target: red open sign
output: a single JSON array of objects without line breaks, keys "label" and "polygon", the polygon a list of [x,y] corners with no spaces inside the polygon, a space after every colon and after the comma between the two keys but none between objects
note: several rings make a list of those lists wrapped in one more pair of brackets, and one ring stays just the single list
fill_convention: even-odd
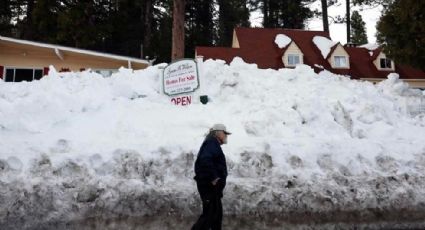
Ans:
[{"label": "red open sign", "polygon": [[192,96],[181,96],[179,97],[175,97],[171,99],[171,102],[176,105],[186,106],[191,104],[192,98]]}]

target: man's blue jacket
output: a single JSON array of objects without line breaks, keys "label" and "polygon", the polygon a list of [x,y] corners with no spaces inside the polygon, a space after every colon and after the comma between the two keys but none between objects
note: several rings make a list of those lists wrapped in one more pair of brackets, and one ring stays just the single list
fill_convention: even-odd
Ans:
[{"label": "man's blue jacket", "polygon": [[205,140],[202,144],[198,153],[197,158],[195,162],[195,180],[199,182],[212,182],[214,179],[219,178],[225,182],[228,174],[227,170],[226,161],[224,154],[219,143],[218,139],[214,137],[210,137]]}]

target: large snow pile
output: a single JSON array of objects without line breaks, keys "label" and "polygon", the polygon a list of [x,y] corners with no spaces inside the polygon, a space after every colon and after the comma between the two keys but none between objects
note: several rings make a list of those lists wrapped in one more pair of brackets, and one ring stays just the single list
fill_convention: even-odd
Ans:
[{"label": "large snow pile", "polygon": [[25,227],[90,218],[110,218],[126,216],[176,216],[194,218],[200,211],[200,203],[193,179],[193,162],[206,131],[213,123],[224,123],[233,134],[229,138],[229,144],[223,146],[229,166],[229,176],[223,203],[226,215],[267,217],[276,220],[315,218],[320,221],[355,219],[370,220],[387,217],[393,220],[398,210],[404,210],[405,216],[422,219],[425,211],[425,120],[423,115],[412,116],[406,109],[406,101],[421,97],[421,93],[410,89],[395,76],[377,85],[353,80],[326,72],[316,73],[308,66],[300,65],[296,69],[262,70],[237,58],[229,66],[221,61],[207,61],[203,63],[200,94],[208,95],[211,100],[206,106],[195,100],[191,106],[181,107],[172,105],[169,98],[159,93],[159,73],[158,65],[139,72],[123,69],[108,79],[94,73],[51,73],[40,81],[11,84],[0,81],[0,226],[20,229]]}]

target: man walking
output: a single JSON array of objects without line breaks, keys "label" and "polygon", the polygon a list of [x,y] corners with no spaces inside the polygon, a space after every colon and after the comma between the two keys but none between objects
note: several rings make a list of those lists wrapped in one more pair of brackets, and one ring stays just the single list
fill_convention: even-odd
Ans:
[{"label": "man walking", "polygon": [[223,124],[215,124],[210,130],[200,148],[195,163],[195,178],[197,186],[202,202],[202,213],[197,222],[193,225],[192,230],[221,230],[222,224],[222,206],[221,199],[223,196],[223,190],[226,184],[227,172],[226,159],[220,145],[227,143],[227,136],[231,134]]}]

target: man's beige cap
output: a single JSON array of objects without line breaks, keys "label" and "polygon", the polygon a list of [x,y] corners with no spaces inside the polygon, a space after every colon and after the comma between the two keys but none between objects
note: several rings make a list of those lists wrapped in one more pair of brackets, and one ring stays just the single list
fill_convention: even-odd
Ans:
[{"label": "man's beige cap", "polygon": [[226,133],[228,135],[232,134],[226,130],[228,129],[226,129],[225,125],[221,124],[214,124],[212,128],[210,129],[213,131],[224,131],[224,133]]}]

